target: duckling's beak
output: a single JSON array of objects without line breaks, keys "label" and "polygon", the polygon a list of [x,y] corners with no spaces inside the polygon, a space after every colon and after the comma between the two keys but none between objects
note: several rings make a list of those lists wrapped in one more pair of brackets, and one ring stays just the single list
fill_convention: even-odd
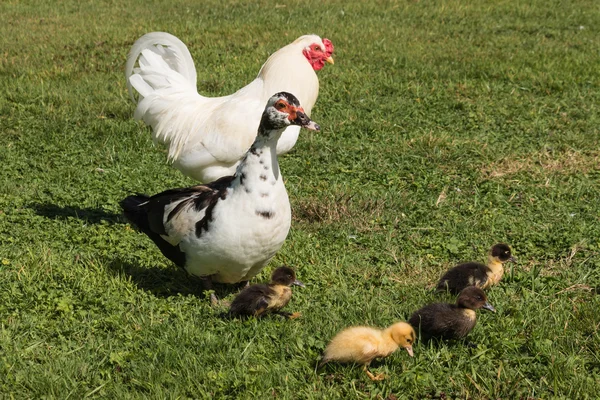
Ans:
[{"label": "duckling's beak", "polygon": [[494,312],[496,311],[494,307],[488,302],[487,302],[481,307],[488,310]]},{"label": "duckling's beak", "polygon": [[411,345],[409,345],[405,347],[406,350],[411,357],[415,357],[414,356],[413,350]]},{"label": "duckling's beak", "polygon": [[516,258],[513,256],[512,256],[507,260],[510,262],[517,263],[517,258]]},{"label": "duckling's beak", "polygon": [[305,286],[301,281],[297,280],[296,279],[293,283],[292,281],[292,285],[295,285],[300,287],[305,288]]}]

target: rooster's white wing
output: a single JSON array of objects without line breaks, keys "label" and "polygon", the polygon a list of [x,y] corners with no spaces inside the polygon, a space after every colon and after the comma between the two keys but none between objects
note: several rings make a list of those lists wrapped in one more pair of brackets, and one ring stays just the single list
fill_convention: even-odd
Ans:
[{"label": "rooster's white wing", "polygon": [[[184,147],[191,142],[195,143],[197,157],[202,159],[204,151],[221,163],[230,163],[238,161],[251,145],[255,137],[264,103],[262,92],[262,82],[259,78],[232,95],[212,98],[202,96],[197,92],[195,67],[187,49],[180,40],[166,33],[152,33],[142,37],[130,52],[126,73],[130,75],[128,80],[130,93],[132,86],[139,94],[138,105],[135,111],[134,118],[142,120],[153,128],[153,140],[169,146],[169,160],[176,160]],[[133,68],[137,60],[139,67]],[[164,45],[154,45],[158,41]],[[198,144],[205,148],[200,150]]]}]

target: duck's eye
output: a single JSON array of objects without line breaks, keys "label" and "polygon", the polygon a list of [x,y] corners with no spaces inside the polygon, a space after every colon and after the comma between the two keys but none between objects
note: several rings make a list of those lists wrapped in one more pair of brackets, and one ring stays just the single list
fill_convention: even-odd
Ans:
[{"label": "duck's eye", "polygon": [[279,110],[281,110],[285,108],[285,103],[281,102],[279,102],[275,104],[275,107]]}]

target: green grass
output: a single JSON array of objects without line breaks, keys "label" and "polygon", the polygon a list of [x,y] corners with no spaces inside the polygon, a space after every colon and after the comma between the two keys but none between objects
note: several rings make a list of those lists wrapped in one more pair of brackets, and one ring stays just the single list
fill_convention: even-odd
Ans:
[{"label": "green grass", "polygon": [[[0,3],[0,393],[1,398],[412,398],[590,398],[596,398],[600,384],[599,294],[600,282],[600,131],[600,11],[596,1],[376,1],[233,2],[229,0],[167,2],[73,1],[52,2],[8,0]],[[171,32],[187,43],[197,63],[200,91],[213,95],[228,94],[249,82],[269,54],[302,34],[314,32],[334,41],[336,64],[320,71],[321,93],[312,117],[325,129],[320,133],[304,132],[293,152],[280,160],[294,211],[293,228],[281,251],[256,281],[265,281],[274,266],[285,263],[295,267],[308,288],[295,291],[289,309],[304,314],[299,320],[222,321],[193,281],[165,260],[146,237],[131,230],[121,217],[118,201],[133,191],[152,193],[193,183],[166,164],[166,151],[151,144],[149,130],[131,118],[134,106],[128,101],[123,72],[127,52],[139,35],[158,30]],[[482,313],[470,339],[479,345],[475,350],[456,344],[416,345],[414,360],[401,351],[372,368],[389,376],[384,382],[371,383],[359,367],[331,365],[316,373],[313,367],[330,337],[351,323],[384,326],[406,318],[425,303],[453,300],[429,289],[444,270],[461,260],[484,260],[487,249],[497,241],[509,242],[520,261],[488,295],[498,313]]]}]

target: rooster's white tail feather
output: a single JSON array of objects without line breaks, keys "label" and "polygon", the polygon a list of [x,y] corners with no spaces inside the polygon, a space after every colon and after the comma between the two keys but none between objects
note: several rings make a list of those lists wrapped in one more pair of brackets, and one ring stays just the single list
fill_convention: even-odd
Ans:
[{"label": "rooster's white tail feather", "polygon": [[[182,75],[195,90],[197,79],[196,70],[193,60],[189,51],[185,44],[178,38],[166,32],[152,32],[143,36],[134,43],[128,55],[125,72],[129,95],[135,103],[136,101],[133,91],[133,85],[129,78],[135,73],[139,72],[135,66],[139,59],[141,65],[143,61],[141,56],[145,50],[149,50],[158,55],[162,59],[166,66]],[[145,53],[143,57],[149,57]]]},{"label": "rooster's white tail feather", "polygon": [[[198,102],[202,103],[203,97],[197,93],[196,84],[197,77],[194,63],[186,46],[175,36],[162,32],[154,32],[142,36],[133,46],[129,54],[125,71],[129,94],[133,101],[138,103],[133,117],[140,120],[153,127],[153,140],[169,146],[169,157],[171,161],[176,159],[189,137],[195,133],[202,134],[189,129],[194,121],[194,117],[197,113],[194,107],[198,107]],[[137,100],[134,94],[134,89],[138,93]]]}]

